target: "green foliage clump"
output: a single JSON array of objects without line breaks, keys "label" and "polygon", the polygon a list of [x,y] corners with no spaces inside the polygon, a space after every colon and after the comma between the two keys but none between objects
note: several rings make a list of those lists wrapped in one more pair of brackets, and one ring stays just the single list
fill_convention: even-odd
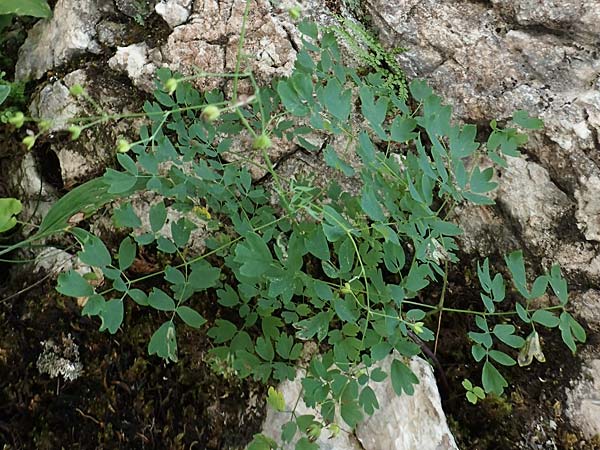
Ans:
[{"label": "green foliage clump", "polygon": [[[448,266],[458,261],[456,237],[463,231],[447,218],[455,205],[464,201],[483,206],[494,203],[487,194],[496,187],[493,168],[478,165],[484,155],[503,165],[507,155],[515,156],[526,137],[514,128],[501,128],[495,123],[485,147],[476,141],[477,127],[452,123],[452,110],[423,80],[413,80],[406,89],[403,78],[390,78],[377,61],[375,74],[363,75],[343,64],[335,34],[305,22],[299,26],[305,37],[292,74],[268,87],[258,87],[250,71],[219,75],[234,78],[234,97],[227,100],[221,92],[199,93],[186,79],[161,68],[154,101],[145,103],[144,112],[148,120],[136,142],[120,141],[116,159],[123,170],[108,169],[104,176],[74,189],[54,206],[30,241],[59,231],[71,234],[80,245],[79,260],[103,272],[104,286],[72,270],[59,276],[57,290],[66,296],[88,298],[82,314],[100,317],[100,330],[115,334],[123,324],[125,311],[132,307],[156,311],[165,320],[149,340],[148,351],[167,361],[177,361],[177,331],[182,325],[202,329],[208,322],[201,312],[219,305],[219,317],[208,325],[214,361],[227,361],[228,372],[266,382],[294,379],[307,342],[319,348],[319,354],[312,357],[302,380],[304,403],[319,410],[321,417],[298,415],[275,389],[269,390],[269,403],[278,410],[291,412],[291,420],[282,428],[282,439],[288,443],[300,432],[297,449],[315,449],[314,441],[326,426],[332,436],[339,432],[338,414],[350,429],[380,406],[370,383],[390,378],[395,393],[411,395],[419,381],[406,362],[437,336],[429,327],[431,316],[446,311],[473,315],[476,331],[469,332],[474,360],[483,364],[480,388],[466,381],[467,399],[474,403],[486,393],[501,395],[508,384],[500,369],[517,363],[510,353],[519,352],[523,365],[541,353],[536,327],[559,328],[564,341],[573,352],[577,341],[584,342],[586,333],[567,311],[567,285],[556,265],[529,285],[521,252],[512,252],[506,259],[513,290],[501,274],[492,275],[488,259],[478,266],[482,305],[476,310],[453,309],[443,302],[432,304],[421,294],[434,282],[446,286]],[[356,194],[332,177],[324,188],[309,177],[280,178],[268,151],[275,142],[289,142],[322,154],[325,164],[343,180],[351,178],[361,185]],[[100,238],[70,223],[70,217],[81,212],[86,216],[119,197],[122,203],[113,211],[113,224],[127,233],[113,252]],[[161,271],[135,279],[129,272],[141,247],[162,253],[168,263]],[[190,257],[187,249],[196,226],[190,214],[202,219],[210,233],[205,254]],[[159,195],[145,218],[139,217],[127,198],[140,190]],[[312,132],[341,137],[348,147],[336,149],[329,139],[322,149],[308,142]],[[249,167],[255,165],[270,175],[274,192],[253,181]],[[533,301],[550,290],[559,300],[557,305],[538,309]],[[512,120],[524,128],[539,128],[540,123],[520,110]],[[243,101],[237,97],[237,81],[246,78],[255,92]],[[258,435],[250,448],[273,448],[273,440]],[[250,143],[231,158],[235,143],[247,135]],[[388,374],[377,363],[391,354],[393,360]],[[513,323],[517,321],[532,332],[525,339]],[[141,290],[137,283],[154,279],[154,288]],[[411,111],[405,101],[408,91],[418,107]],[[342,150],[356,154],[356,162],[342,158]],[[144,218],[151,229],[140,230]],[[168,221],[171,212],[183,218]]]}]

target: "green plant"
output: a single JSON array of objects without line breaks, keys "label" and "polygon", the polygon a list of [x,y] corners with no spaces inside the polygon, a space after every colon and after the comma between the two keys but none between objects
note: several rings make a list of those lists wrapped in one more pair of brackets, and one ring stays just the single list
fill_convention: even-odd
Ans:
[{"label": "green plant", "polygon": [[51,17],[52,13],[47,1],[48,0],[3,0],[0,4],[0,15],[12,14],[30,16],[42,18],[47,18]]},{"label": "green plant", "polygon": [[0,3],[0,43],[3,40],[1,36],[2,31],[11,24],[14,15],[23,16],[29,16],[41,18],[49,18],[52,16],[52,12],[46,0],[2,0]]},{"label": "green plant", "polygon": [[[478,331],[469,332],[475,360],[483,363],[482,382],[484,392],[502,395],[507,383],[498,368],[516,364],[509,352],[525,349],[532,338],[523,339],[511,321],[519,320],[535,333],[536,327],[558,327],[566,344],[574,351],[576,341],[585,341],[585,332],[567,311],[567,286],[557,266],[528,286],[522,254],[516,251],[505,258],[515,290],[509,288],[502,274],[491,275],[488,259],[477,270],[482,289],[482,309],[468,310],[452,308],[446,294],[448,266],[458,260],[455,238],[463,231],[447,218],[456,203],[493,204],[487,194],[496,187],[493,168],[479,165],[484,155],[504,165],[506,155],[515,156],[526,137],[514,128],[500,128],[495,121],[485,149],[476,139],[476,126],[453,124],[451,108],[421,80],[413,80],[408,88],[416,109],[408,108],[402,86],[379,73],[363,75],[343,64],[333,31],[320,34],[315,24],[301,23],[305,38],[292,75],[267,87],[258,87],[251,71],[241,71],[244,30],[241,37],[237,71],[232,74],[201,74],[185,78],[161,68],[154,102],[145,103],[144,114],[148,120],[136,142],[119,141],[116,158],[123,171],[108,169],[104,176],[74,189],[53,207],[34,236],[0,252],[4,253],[60,231],[70,234],[80,244],[79,260],[101,271],[106,282],[100,287],[73,270],[59,276],[57,290],[67,296],[88,298],[82,314],[100,317],[100,331],[118,332],[126,310],[157,309],[165,320],[149,340],[148,352],[166,360],[177,361],[177,328],[183,324],[200,329],[208,322],[200,313],[207,299],[215,298],[222,311],[207,331],[215,346],[211,353],[215,361],[225,361],[229,372],[263,381],[293,379],[306,342],[316,343],[321,352],[311,359],[302,382],[304,403],[318,408],[322,417],[297,415],[276,390],[269,390],[269,403],[293,417],[282,429],[283,441],[291,441],[300,430],[296,449],[315,449],[314,441],[326,426],[333,435],[341,431],[335,413],[351,428],[379,406],[369,381],[380,382],[389,376],[396,394],[412,394],[418,380],[405,361],[421,352],[420,343],[436,340],[429,326],[433,317],[444,312],[472,315]],[[275,169],[268,149],[289,142],[321,154],[328,167],[340,176],[324,187],[309,177],[282,178]],[[69,221],[74,214],[88,216],[115,199],[122,199],[112,216],[114,225],[129,234],[114,248]],[[140,247],[162,253],[167,264],[161,271],[133,279],[129,271]],[[188,81],[208,75],[232,78],[233,90],[231,100],[219,92],[199,93]],[[126,198],[136,191],[150,191],[160,196],[148,211],[149,230],[140,231],[142,221]],[[205,254],[191,257],[186,249],[197,222],[189,217],[195,214],[210,233]],[[559,300],[559,305],[536,309],[532,301],[550,290]],[[252,180],[252,165],[271,175],[272,191]],[[422,292],[432,283],[442,284],[441,302],[433,305]],[[125,115],[76,120],[71,124],[81,130]],[[541,123],[519,110],[512,121],[525,128],[538,128]],[[321,149],[306,138],[313,132],[335,137]],[[236,93],[240,78],[248,81],[254,92],[242,101]],[[259,434],[249,448],[273,448],[274,441]],[[395,356],[388,374],[376,364],[393,352]],[[481,397],[482,391],[465,385],[469,402]],[[341,179],[357,183],[357,193],[343,187]],[[139,281],[155,281],[149,292],[139,289]],[[179,220],[169,219],[169,212],[184,213]],[[357,159],[349,162],[342,154],[355,154]],[[333,142],[344,142],[344,148],[335,148]]]}]

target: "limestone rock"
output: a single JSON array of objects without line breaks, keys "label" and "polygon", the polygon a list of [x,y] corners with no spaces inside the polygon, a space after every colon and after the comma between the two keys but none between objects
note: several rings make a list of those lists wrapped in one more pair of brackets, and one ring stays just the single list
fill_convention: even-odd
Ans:
[{"label": "limestone rock", "polygon": [[[370,383],[380,403],[380,407],[373,415],[357,426],[356,435],[365,450],[389,449],[394,450],[410,450],[414,449],[449,450],[458,448],[453,437],[448,428],[432,368],[426,361],[420,358],[413,358],[410,362],[410,367],[420,382],[415,388],[415,393],[411,396],[404,395],[396,396],[389,378],[380,383]],[[383,370],[389,373],[393,357],[389,356],[382,363]]]},{"label": "limestone rock", "polygon": [[114,0],[115,5],[119,12],[138,21],[142,21],[146,18],[152,13],[155,6],[158,0]]},{"label": "limestone rock", "polygon": [[584,368],[581,379],[576,382],[572,389],[567,392],[567,414],[570,419],[583,433],[588,439],[600,434],[600,359],[592,359]]},{"label": "limestone rock", "polygon": [[[600,121],[600,61],[596,44],[600,31],[600,0],[495,0],[491,2],[439,0],[369,0],[365,3],[384,44],[409,48],[397,58],[410,77],[425,77],[453,108],[459,120],[481,124],[493,119],[508,120],[515,110],[523,109],[544,119],[545,129],[531,133],[525,149],[532,161],[514,163],[501,174],[498,204],[491,216],[482,212],[479,223],[486,229],[506,229],[492,246],[500,253],[516,244],[541,257],[545,264],[558,261],[568,266],[571,273],[598,280],[598,207],[596,199],[600,197],[600,157],[598,153]],[[463,240],[466,249],[491,246],[485,244],[479,245],[481,235],[477,223],[459,219],[468,228]]]},{"label": "limestone rock", "polygon": [[108,0],[58,0],[51,19],[41,20],[32,27],[25,42],[19,51],[19,58],[16,65],[16,80],[40,79],[46,71],[61,65],[65,64],[73,58],[89,52],[94,53],[100,53],[100,47],[95,40],[96,32],[95,28],[103,13],[112,10],[112,2]]},{"label": "limestone rock", "polygon": [[[196,0],[193,6],[193,13],[186,24],[176,27],[162,48],[165,63],[173,70],[188,74],[193,73],[197,70],[210,73],[234,72],[235,68],[245,3],[232,0],[219,1],[213,0]],[[270,81],[273,77],[287,75],[293,67],[296,54],[283,23],[270,14],[270,4],[265,0],[253,0],[250,6],[244,50],[244,59],[248,62],[243,67],[251,68],[260,83]],[[196,86],[202,90],[211,89],[222,85],[222,79],[214,78],[202,78],[196,81]]]},{"label": "limestone rock", "polygon": [[108,62],[109,67],[118,71],[125,72],[132,81],[134,85],[145,91],[151,92],[154,88],[155,72],[157,68],[154,63],[150,61],[150,51],[146,43],[142,42],[124,47],[118,47],[115,54]]},{"label": "limestone rock", "polygon": [[173,28],[186,22],[191,13],[191,8],[192,0],[163,0],[155,6],[155,10],[167,23],[172,28]]},{"label": "limestone rock", "polygon": [[[431,450],[457,449],[454,439],[448,428],[431,366],[421,358],[415,357],[410,362],[410,367],[420,380],[413,396],[397,396],[394,392],[389,377],[381,383],[368,383],[376,393],[380,407],[373,415],[358,425],[354,434],[341,433],[332,440],[326,428],[316,442],[322,450],[412,450],[416,449]],[[290,413],[282,413],[269,409],[263,425],[263,434],[279,440],[281,432],[281,426],[290,420]],[[282,392],[287,405],[294,405],[301,394],[300,373],[295,380],[282,383],[277,389]],[[296,414],[312,414],[319,418],[319,412],[307,407],[300,399],[296,408]],[[391,355],[379,363],[388,373],[394,356]],[[284,449],[294,449],[293,445],[287,444]]]}]

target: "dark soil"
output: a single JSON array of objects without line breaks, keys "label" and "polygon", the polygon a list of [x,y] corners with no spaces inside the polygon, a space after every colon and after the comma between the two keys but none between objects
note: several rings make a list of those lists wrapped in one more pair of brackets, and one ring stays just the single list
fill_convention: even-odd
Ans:
[{"label": "dark soil", "polygon": [[[444,393],[443,406],[460,449],[486,450],[515,449],[597,449],[595,444],[582,441],[564,415],[565,389],[571,380],[577,378],[580,372],[580,361],[570,351],[562,341],[558,330],[545,331],[539,330],[546,363],[533,362],[529,367],[500,368],[509,385],[503,398],[489,397],[473,406],[465,398],[465,390],[461,384],[464,379],[469,379],[476,385],[481,385],[481,364],[475,362],[471,354],[471,343],[466,336],[475,327],[473,318],[466,315],[446,312],[443,316],[437,354],[450,388],[450,392]],[[482,308],[474,267],[467,263],[450,276],[445,305],[453,308],[478,310]],[[509,348],[501,349],[516,359],[516,352]],[[522,329],[519,334],[526,336],[530,330]],[[437,327],[437,318],[432,329]]]},{"label": "dark soil", "polygon": [[[148,356],[146,347],[151,334],[165,320],[157,314],[152,316],[135,305],[126,311],[126,323],[115,336],[98,332],[99,321],[81,317],[80,308],[71,300],[57,295],[51,282],[0,304],[0,449],[241,449],[260,428],[264,411],[264,387],[249,381],[241,381],[212,367],[206,356],[210,346],[203,332],[178,327],[179,363],[166,365],[157,358]],[[40,373],[35,364],[42,349],[41,341],[52,339],[59,342],[70,334],[78,345],[84,373],[72,383]],[[0,299],[30,283],[32,277],[23,277],[8,284],[3,280]],[[208,308],[195,304],[204,314],[209,314]]]}]

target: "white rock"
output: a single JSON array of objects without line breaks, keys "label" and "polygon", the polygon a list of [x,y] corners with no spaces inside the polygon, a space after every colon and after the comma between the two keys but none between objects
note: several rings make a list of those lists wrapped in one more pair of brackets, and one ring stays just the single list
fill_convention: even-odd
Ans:
[{"label": "white rock", "polygon": [[[425,360],[415,357],[410,362],[410,367],[421,382],[415,386],[415,393],[411,396],[406,395],[398,396],[394,392],[389,377],[381,383],[370,382],[369,385],[376,393],[380,407],[373,415],[358,425],[355,434],[341,433],[331,440],[329,431],[325,428],[316,442],[321,450],[449,450],[458,448],[447,424],[432,368]],[[286,412],[281,413],[269,408],[263,426],[262,433],[279,441],[282,425],[289,421],[291,414]],[[279,385],[277,389],[283,394],[287,406],[295,405],[301,393],[301,384],[302,372],[301,371],[293,382],[287,381]],[[307,407],[300,398],[295,410],[298,415],[309,414],[320,417],[318,411]],[[378,364],[388,373],[394,357],[391,355]],[[295,448],[293,443],[282,446],[286,450]]]},{"label": "white rock", "polygon": [[587,240],[591,240],[600,242],[600,177],[594,175],[581,181],[581,188],[574,193],[578,203],[576,214],[578,228],[584,233]]},{"label": "white rock", "polygon": [[577,381],[572,389],[567,391],[567,414],[570,419],[582,432],[588,439],[600,434],[600,359],[592,359],[584,369],[581,379]]},{"label": "white rock", "polygon": [[52,18],[47,20],[41,20],[32,27],[25,42],[19,50],[19,58],[16,65],[16,80],[41,78],[47,70],[66,63],[73,58],[88,52],[98,53],[102,50],[95,40],[96,32],[95,28],[103,13],[111,8],[111,3],[107,0],[58,0],[54,9]]},{"label": "white rock", "polygon": [[154,74],[157,68],[154,63],[150,61],[148,45],[143,42],[124,47],[118,47],[114,56],[108,60],[109,67],[115,70],[125,72],[136,86],[147,91],[151,91],[153,87]]},{"label": "white rock", "polygon": [[167,23],[172,28],[173,28],[186,22],[191,13],[191,6],[192,0],[163,0],[155,6],[155,10]]}]

